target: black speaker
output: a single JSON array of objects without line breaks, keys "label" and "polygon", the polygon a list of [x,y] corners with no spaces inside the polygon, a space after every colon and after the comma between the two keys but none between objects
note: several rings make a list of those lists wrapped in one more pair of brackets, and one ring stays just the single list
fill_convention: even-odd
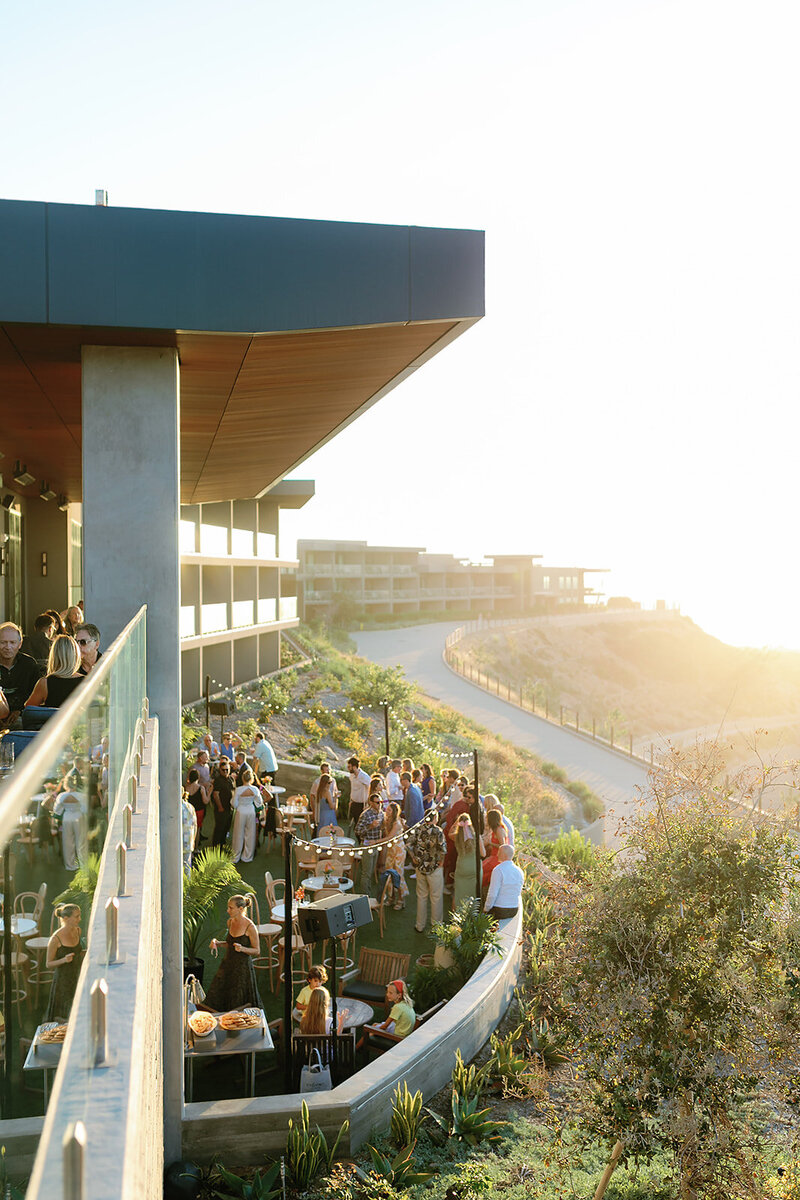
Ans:
[{"label": "black speaker", "polygon": [[306,906],[298,906],[297,917],[300,935],[306,945],[325,939],[340,936],[355,928],[372,922],[372,916],[368,897],[364,895],[338,895],[328,897]]}]

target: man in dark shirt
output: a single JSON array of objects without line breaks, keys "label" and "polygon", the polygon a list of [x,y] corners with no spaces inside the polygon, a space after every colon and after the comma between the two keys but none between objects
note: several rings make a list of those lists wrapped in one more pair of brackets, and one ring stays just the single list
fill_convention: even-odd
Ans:
[{"label": "man in dark shirt", "polygon": [[224,845],[232,820],[232,813],[231,802],[234,791],[234,783],[231,777],[231,770],[229,761],[223,757],[213,778],[212,785],[213,789],[212,796],[215,814],[215,821],[212,845],[217,846]]},{"label": "man in dark shirt", "polygon": [[34,659],[21,652],[22,632],[16,624],[10,622],[0,623],[0,685],[8,703],[9,714],[4,723],[10,728],[19,725],[19,715],[26,702],[43,672]]}]

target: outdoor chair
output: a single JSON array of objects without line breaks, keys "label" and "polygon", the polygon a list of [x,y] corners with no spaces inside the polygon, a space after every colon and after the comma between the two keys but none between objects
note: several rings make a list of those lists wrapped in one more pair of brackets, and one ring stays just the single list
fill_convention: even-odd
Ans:
[{"label": "outdoor chair", "polygon": [[369,898],[370,909],[374,920],[374,913],[378,911],[379,922],[380,938],[383,939],[385,922],[385,913],[392,903],[394,895],[394,886],[390,876],[385,882],[379,899],[372,897]]},{"label": "outdoor chair", "polygon": [[[318,1050],[323,1066],[330,1065],[332,1061],[331,1035],[309,1035],[297,1033],[292,1037],[293,1065],[295,1088],[299,1089],[300,1078],[302,1067],[312,1061],[313,1051]],[[355,1069],[355,1030],[346,1030],[337,1036],[336,1057],[336,1071],[332,1072],[334,1086],[354,1073]]]},{"label": "outdoor chair", "polygon": [[339,987],[339,995],[362,1000],[373,1006],[385,1003],[386,986],[396,979],[406,979],[409,971],[410,955],[397,952],[381,950],[362,946],[359,956],[357,969],[347,972],[342,976]]}]

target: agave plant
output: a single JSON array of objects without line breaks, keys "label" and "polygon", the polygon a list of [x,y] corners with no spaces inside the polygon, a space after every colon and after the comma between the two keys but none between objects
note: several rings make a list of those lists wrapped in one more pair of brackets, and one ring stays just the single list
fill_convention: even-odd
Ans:
[{"label": "agave plant", "polygon": [[184,954],[190,962],[197,959],[201,932],[203,925],[221,894],[228,890],[229,894],[240,892],[253,892],[253,888],[243,880],[232,861],[229,851],[221,847],[212,847],[197,855],[189,875],[184,874],[183,887],[183,914]]},{"label": "agave plant", "polygon": [[403,1148],[412,1144],[416,1141],[420,1126],[424,1118],[422,1111],[423,1098],[421,1090],[411,1094],[405,1081],[398,1085],[393,1097],[391,1123],[391,1138],[396,1147]]},{"label": "agave plant", "polygon": [[[403,1188],[427,1182],[432,1177],[432,1173],[416,1171],[412,1156],[417,1142],[413,1142],[400,1150],[392,1161],[371,1144],[366,1145],[372,1161],[372,1173],[385,1180],[394,1188]],[[368,1182],[368,1174],[356,1166],[356,1173],[363,1182]]]},{"label": "agave plant", "polygon": [[448,1134],[475,1146],[482,1141],[496,1142],[500,1140],[509,1122],[493,1120],[489,1115],[490,1109],[478,1109],[479,1098],[475,1096],[471,1098],[462,1097],[454,1090],[451,1101],[452,1118],[449,1123],[431,1109],[427,1110],[438,1126]]}]

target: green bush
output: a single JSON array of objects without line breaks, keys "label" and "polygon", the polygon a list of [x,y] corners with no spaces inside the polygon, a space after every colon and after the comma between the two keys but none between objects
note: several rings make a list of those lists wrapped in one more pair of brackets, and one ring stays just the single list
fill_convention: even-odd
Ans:
[{"label": "green bush", "polygon": [[399,1083],[393,1097],[390,1137],[397,1148],[413,1145],[417,1138],[420,1126],[424,1118],[422,1111],[422,1105],[423,1099],[421,1091],[411,1094],[405,1081],[400,1085]]},{"label": "green bush", "polygon": [[591,821],[603,814],[604,807],[599,797],[583,781],[570,781],[567,785],[567,790],[581,801],[582,810],[586,820]]},{"label": "green bush", "polygon": [[401,667],[382,667],[375,664],[359,664],[356,668],[350,694],[354,703],[378,709],[385,702],[393,709],[402,709],[410,703],[415,693],[415,687],[406,677]]},{"label": "green bush", "polygon": [[260,685],[261,698],[265,702],[261,712],[267,714],[260,719],[267,720],[271,715],[285,713],[292,701],[292,694],[283,678],[269,678],[263,680]]},{"label": "green bush", "polygon": [[566,785],[568,781],[568,776],[566,771],[555,763],[550,761],[544,761],[541,765],[541,770],[543,773],[557,782]]},{"label": "green bush", "polygon": [[552,844],[551,851],[552,861],[564,865],[574,874],[583,874],[593,866],[595,856],[593,845],[574,828],[567,832],[562,830]]}]

